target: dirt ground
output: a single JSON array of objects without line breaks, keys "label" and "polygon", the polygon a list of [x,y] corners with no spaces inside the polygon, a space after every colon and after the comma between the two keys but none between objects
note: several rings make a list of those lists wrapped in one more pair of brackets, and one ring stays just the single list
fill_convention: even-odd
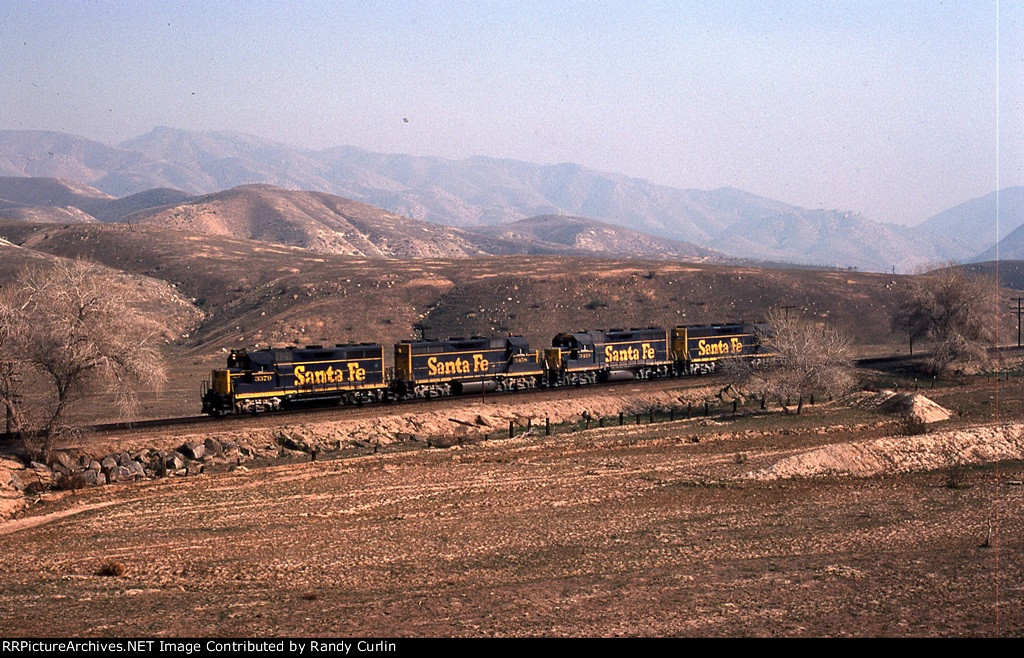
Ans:
[{"label": "dirt ground", "polygon": [[[877,411],[819,406],[800,418],[752,417],[686,420],[392,453],[313,463],[294,461],[261,468],[49,494],[1,527],[0,636],[41,635],[268,635],[505,636],[538,635],[829,636],[862,635],[1022,636],[1024,627],[1024,461],[1014,461],[858,478],[830,474],[812,478],[760,479],[752,476],[775,465],[836,444],[888,445],[900,423]],[[956,408],[951,390],[934,394],[958,414],[938,434],[981,422],[992,428],[985,384]],[[122,577],[98,575],[110,561],[126,567]],[[1019,401],[1004,391],[1001,422]]]}]

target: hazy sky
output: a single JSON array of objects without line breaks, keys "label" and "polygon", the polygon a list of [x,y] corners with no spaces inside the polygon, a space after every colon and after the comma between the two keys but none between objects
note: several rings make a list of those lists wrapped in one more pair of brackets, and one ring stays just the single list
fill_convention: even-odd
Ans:
[{"label": "hazy sky", "polygon": [[961,201],[991,192],[999,185],[1024,185],[1024,0],[904,1],[900,0],[671,2],[410,1],[234,2],[76,1],[0,0],[0,129],[56,129],[114,144],[160,125],[203,130],[233,129],[311,148],[348,144],[372,150],[460,158],[476,154],[546,163],[571,162],[680,187],[712,188],[729,185],[803,206],[855,210],[876,220],[914,223]]}]

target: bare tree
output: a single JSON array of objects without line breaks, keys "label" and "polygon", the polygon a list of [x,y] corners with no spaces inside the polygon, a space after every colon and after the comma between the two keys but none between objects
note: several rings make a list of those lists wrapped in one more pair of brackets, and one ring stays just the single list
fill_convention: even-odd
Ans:
[{"label": "bare tree", "polygon": [[736,382],[738,387],[767,401],[780,404],[788,414],[793,403],[797,405],[797,413],[801,412],[803,402],[816,395],[847,393],[857,382],[853,373],[850,340],[844,333],[822,322],[809,319],[795,313],[789,314],[776,310],[769,313],[766,319],[772,330],[760,338],[767,353],[773,354],[764,367],[755,367],[747,360],[728,362],[723,370]]},{"label": "bare tree", "polygon": [[23,271],[16,285],[6,286],[0,295],[0,401],[5,407],[9,431],[20,437],[27,452],[38,453],[51,449],[57,439],[69,430],[66,417],[70,408],[90,392],[105,391],[122,413],[129,414],[137,410],[139,388],[159,385],[165,379],[162,357],[153,344],[162,327],[135,308],[140,300],[135,288],[111,271],[84,261],[66,261],[46,268],[34,267]]},{"label": "bare tree", "polygon": [[995,281],[987,277],[971,276],[961,268],[950,266],[905,279],[899,292],[899,302],[892,321],[894,330],[907,331],[912,338],[932,340],[932,348],[928,366],[933,374],[976,371],[988,361],[988,348],[995,345],[998,325],[997,288]]}]

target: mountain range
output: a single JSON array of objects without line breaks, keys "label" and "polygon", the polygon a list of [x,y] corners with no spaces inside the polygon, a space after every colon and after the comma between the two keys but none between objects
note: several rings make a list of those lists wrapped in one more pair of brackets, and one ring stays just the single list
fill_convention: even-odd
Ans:
[{"label": "mountain range", "polygon": [[[310,150],[233,132],[197,132],[159,128],[114,147],[64,133],[37,131],[0,131],[0,175],[10,177],[45,177],[73,181],[95,212],[71,203],[32,204],[7,197],[0,189],[0,213],[10,216],[50,215],[53,221],[71,221],[67,207],[74,207],[105,222],[161,206],[194,204],[197,198],[256,183],[328,195],[375,206],[392,216],[477,231],[468,246],[458,243],[454,251],[512,253],[501,241],[525,238],[510,223],[540,216],[572,216],[675,241],[741,258],[843,266],[880,271],[896,267],[902,271],[942,261],[973,260],[1024,223],[1024,187],[1001,190],[1000,235],[994,234],[995,194],[964,203],[913,227],[876,221],[848,211],[802,208],[732,188],[705,191],[675,188],[617,174],[596,171],[574,164],[544,165],[482,157],[460,160],[371,152],[351,147]],[[180,211],[174,220],[210,231],[215,223]],[[309,246],[335,240],[324,232],[307,235]],[[262,231],[275,236],[278,232],[242,223],[243,236]],[[531,249],[546,249],[545,240],[534,235]],[[172,222],[168,212],[144,220]],[[338,202],[311,201],[309,196],[302,202],[327,207]],[[327,228],[335,232],[348,232],[350,227]]]}]

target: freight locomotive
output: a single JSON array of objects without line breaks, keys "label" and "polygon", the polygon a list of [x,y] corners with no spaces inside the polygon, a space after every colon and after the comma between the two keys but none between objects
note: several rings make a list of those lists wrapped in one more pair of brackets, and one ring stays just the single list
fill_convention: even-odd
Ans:
[{"label": "freight locomotive", "polygon": [[523,336],[457,338],[444,340],[402,341],[394,346],[394,367],[385,366],[384,346],[372,343],[230,351],[225,369],[214,370],[202,394],[202,412],[215,416],[247,412],[256,413],[309,403],[356,404],[563,386],[572,386],[711,373],[724,359],[761,359],[771,356],[760,340],[771,332],[767,324],[740,323],[730,324],[561,333],[555,336],[549,349],[533,351]]}]

